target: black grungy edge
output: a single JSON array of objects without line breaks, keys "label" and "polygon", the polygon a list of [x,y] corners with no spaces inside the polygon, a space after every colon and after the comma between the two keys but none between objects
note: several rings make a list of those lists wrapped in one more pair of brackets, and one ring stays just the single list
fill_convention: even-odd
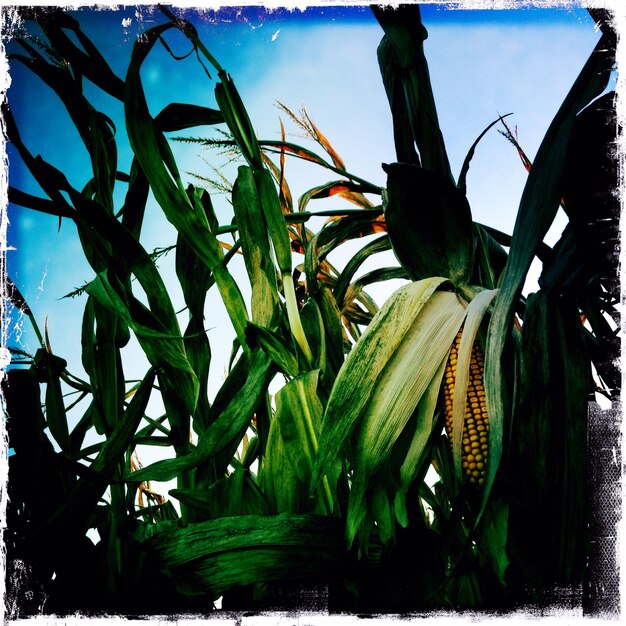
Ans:
[{"label": "black grungy edge", "polygon": [[611,409],[602,410],[596,402],[590,402],[588,414],[588,437],[586,478],[588,497],[588,523],[589,545],[585,579],[583,585],[583,615],[591,617],[618,617],[620,612],[620,566],[617,549],[619,524],[622,517],[622,459],[620,425],[622,412],[616,402]]}]

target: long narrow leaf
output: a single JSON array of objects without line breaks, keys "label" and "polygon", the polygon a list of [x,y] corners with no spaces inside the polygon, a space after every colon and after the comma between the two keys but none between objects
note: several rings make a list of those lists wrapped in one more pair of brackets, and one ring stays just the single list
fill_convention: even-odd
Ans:
[{"label": "long narrow leaf", "polygon": [[162,110],[155,118],[155,123],[158,129],[165,132],[177,131],[202,125],[212,125],[224,122],[223,115],[217,110],[201,106],[181,103],[171,103]]},{"label": "long narrow leaf", "polygon": [[140,423],[150,397],[155,377],[154,371],[150,369],[125,412],[124,418],[119,421],[114,430],[102,446],[98,455],[89,468],[93,480],[81,479],[54,512],[47,521],[45,527],[53,527],[65,522],[76,524],[85,523],[89,515],[106,489],[116,467],[120,461]]},{"label": "long narrow leaf", "polygon": [[370,190],[362,186],[346,180],[341,181],[333,181],[311,189],[301,196],[298,202],[298,210],[301,212],[305,211],[308,204],[311,200],[331,197],[334,195],[338,195],[364,208],[373,208],[372,203],[365,198],[361,192]]},{"label": "long narrow leaf", "polygon": [[403,131],[411,134],[419,151],[422,166],[454,183],[442,134],[439,126],[437,113],[431,85],[428,66],[424,52],[424,41],[428,35],[422,22],[418,4],[413,4],[390,8],[373,6],[372,11],[382,27],[395,53],[396,79],[403,87],[402,91],[406,102],[406,114],[411,125]]},{"label": "long narrow leaf", "polygon": [[445,360],[433,377],[428,387],[420,400],[416,410],[416,424],[414,433],[405,458],[400,468],[400,491],[405,494],[410,484],[414,480],[421,465],[426,444],[433,434],[435,412],[439,397],[445,366]]},{"label": "long narrow leaf", "polygon": [[178,458],[158,461],[144,468],[129,474],[126,479],[133,481],[159,480],[163,481],[170,480],[208,460],[216,457],[229,447],[237,445],[246,428],[249,424],[253,414],[265,392],[274,372],[271,367],[271,361],[260,351],[255,351],[253,355],[244,354],[229,377],[233,386],[227,399],[215,401],[211,409],[209,420],[210,425],[199,439],[198,444],[191,452]]},{"label": "long narrow leaf", "polygon": [[486,388],[487,406],[494,432],[489,441],[489,465],[483,493],[483,509],[488,500],[502,454],[502,438],[497,434],[503,432],[503,420],[508,411],[503,396],[502,358],[512,319],[514,306],[537,248],[553,220],[562,197],[561,178],[565,165],[563,157],[567,150],[576,114],[605,88],[614,60],[614,53],[611,49],[609,40],[605,34],[598,43],[551,124],[543,140],[525,186],[514,230],[508,263],[500,280],[500,293],[496,301],[489,329],[486,356]]},{"label": "long narrow leaf", "polygon": [[394,251],[398,259],[416,280],[435,275],[447,276],[457,285],[467,283],[473,270],[474,245],[471,210],[465,195],[449,181],[424,168],[406,164],[396,163],[383,166],[388,176],[388,198],[385,208],[385,218]]},{"label": "long narrow leaf", "polygon": [[337,279],[335,287],[333,291],[337,302],[342,302],[346,291],[354,275],[361,265],[371,256],[376,253],[389,250],[391,247],[391,243],[387,235],[383,235],[367,244],[352,256]]},{"label": "long narrow leaf", "polygon": [[[169,24],[150,29],[141,40],[135,43],[126,81],[125,106],[128,133],[131,146],[149,182],[155,197],[168,219],[199,257],[215,275],[217,284],[241,345],[245,345],[245,327],[248,316],[239,288],[226,268],[221,247],[215,236],[209,229],[205,216],[195,211],[181,186],[180,178],[176,172],[171,153],[163,136],[157,129],[149,112],[140,76],[141,65],[160,35],[173,25]],[[172,170],[176,181],[169,175]]]},{"label": "long narrow leaf", "polygon": [[[315,370],[295,378],[282,388],[276,397],[277,409],[275,418],[280,426],[280,431],[286,452],[296,475],[308,494],[313,469],[318,449],[318,440],[322,417],[323,407],[318,397],[318,385],[319,371]],[[333,501],[327,482],[323,484],[323,495],[319,496],[322,503],[322,510],[330,515],[333,508]]]},{"label": "long narrow leaf", "polygon": [[470,164],[475,152],[476,148],[481,140],[492,127],[500,121],[512,114],[511,113],[498,117],[498,119],[492,122],[484,129],[471,146],[465,158],[458,179],[457,186],[461,191],[462,193],[466,194],[466,179]]},{"label": "long narrow leaf", "polygon": [[[252,170],[246,166],[241,166],[238,171],[238,175],[233,187],[232,198],[245,263],[252,289],[251,306],[253,321],[258,325],[268,327],[271,321],[278,301],[278,289],[276,277],[276,269],[273,262],[266,223],[262,210],[261,202]],[[282,228],[286,233],[286,227],[283,220]]]}]

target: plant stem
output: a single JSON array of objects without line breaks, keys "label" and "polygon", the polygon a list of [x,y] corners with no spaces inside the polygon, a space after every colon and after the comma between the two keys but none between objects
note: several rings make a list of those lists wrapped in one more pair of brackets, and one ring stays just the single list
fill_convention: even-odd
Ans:
[{"label": "plant stem", "polygon": [[[312,418],[308,410],[305,410],[303,414],[305,426],[314,455],[314,457],[317,457],[319,447],[315,427],[313,423]],[[332,514],[333,508],[333,499],[327,477],[325,474],[322,479],[323,491],[323,502],[329,515]],[[300,397],[301,395],[301,405],[304,407],[309,407],[308,400],[302,386],[297,387]]]},{"label": "plant stem", "polygon": [[307,362],[307,366],[311,367],[313,363],[313,356],[307,341],[301,321],[298,309],[295,290],[290,273],[282,273],[283,288],[286,304],[288,318],[291,331],[302,351]]}]

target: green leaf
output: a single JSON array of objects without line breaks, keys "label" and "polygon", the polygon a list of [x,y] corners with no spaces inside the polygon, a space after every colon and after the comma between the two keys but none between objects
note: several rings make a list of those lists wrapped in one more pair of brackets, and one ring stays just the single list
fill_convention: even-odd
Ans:
[{"label": "green leaf", "polygon": [[391,248],[391,242],[386,234],[370,242],[355,253],[350,259],[337,279],[333,292],[337,302],[342,302],[347,289],[351,282],[354,275],[364,262],[376,253],[386,251]]},{"label": "green leaf", "polygon": [[230,459],[232,455],[231,448],[237,446],[263,396],[274,373],[270,361],[263,352],[257,350],[252,353],[244,353],[229,375],[225,384],[220,390],[211,408],[208,420],[209,426],[199,437],[197,446],[189,453],[174,459],[158,461],[144,468],[127,475],[125,479],[133,482],[153,480],[164,481],[170,480],[210,459],[214,459],[228,450]]},{"label": "green leaf", "polygon": [[[87,78],[104,91],[117,99],[122,100],[124,89],[124,83],[119,77],[115,75],[93,42],[83,33],[77,20],[65,12],[60,11],[46,12],[37,13],[37,20],[53,46],[78,73]],[[79,47],[64,33],[64,29],[72,30],[81,47]]]},{"label": "green leaf", "polygon": [[204,212],[192,205],[184,189],[170,149],[162,133],[158,130],[149,112],[140,76],[141,65],[160,35],[173,24],[151,28],[134,46],[126,82],[125,109],[129,141],[157,201],[168,219],[198,256],[214,274],[217,285],[241,345],[245,345],[245,327],[248,317],[243,298],[237,285],[225,266],[223,251],[215,235],[211,232]]},{"label": "green leaf", "polygon": [[178,103],[169,103],[155,118],[155,124],[159,130],[165,132],[178,131],[189,128],[205,125],[212,125],[224,122],[224,118],[220,111],[197,105]]},{"label": "green leaf", "polygon": [[252,171],[256,185],[258,196],[267,227],[267,231],[272,242],[278,266],[282,275],[290,275],[292,267],[291,244],[274,181],[269,170],[264,168]]},{"label": "green leaf", "polygon": [[204,317],[193,316],[190,320],[184,335],[184,347],[187,358],[198,380],[198,398],[193,417],[193,427],[197,434],[206,428],[210,405],[208,398],[208,380],[211,361],[211,348],[204,324]]},{"label": "green leaf", "polygon": [[[183,291],[183,295],[191,317],[202,319],[204,315],[204,309],[207,293],[215,281],[210,269],[201,260],[183,236],[179,232],[176,243],[176,275]],[[214,220],[214,211],[209,194],[204,189],[196,189],[190,184],[187,188],[186,193],[191,203],[201,211],[205,216],[207,222]]]},{"label": "green leaf", "polygon": [[303,484],[298,478],[296,471],[289,457],[281,433],[280,424],[276,419],[272,419],[266,445],[265,453],[260,466],[259,477],[259,482],[270,504],[273,513],[298,513],[304,511],[309,495],[308,485]]},{"label": "green leaf", "polygon": [[375,233],[383,232],[386,228],[381,221],[382,210],[377,210],[358,212],[342,218],[325,225],[311,240],[306,248],[304,265],[307,278],[307,283],[310,293],[316,293],[319,288],[318,274],[320,270],[320,264],[330,253],[343,243],[355,238],[360,238]]},{"label": "green leaf", "polygon": [[402,265],[407,268],[412,278],[417,280],[431,276],[447,276],[456,286],[468,282],[473,268],[473,227],[470,207],[464,194],[449,181],[425,169],[411,165],[398,163],[383,166],[388,175],[385,214],[389,235],[395,253]]},{"label": "green leaf", "polygon": [[365,200],[362,192],[370,192],[371,189],[348,180],[337,180],[312,188],[300,197],[298,201],[298,211],[304,212],[308,204],[311,200],[328,198],[334,195],[339,195],[361,207],[367,208],[371,208],[372,204]]},{"label": "green leaf", "polygon": [[[343,341],[343,331],[341,323],[341,314],[336,301],[330,289],[323,286],[314,296],[318,302],[319,310],[323,320],[327,360],[328,365],[332,368],[333,379],[341,367],[344,359]],[[330,373],[326,371],[324,371],[323,377]]]},{"label": "green leaf", "polygon": [[142,419],[152,392],[155,379],[155,370],[150,370],[146,375],[131,400],[116,428],[104,444],[100,453],[89,468],[94,471],[106,475],[110,475],[120,458],[128,447],[130,440],[134,435]]},{"label": "green leaf", "polygon": [[37,368],[42,368],[46,373],[46,391],[45,395],[46,421],[52,435],[63,452],[69,450],[70,444],[67,416],[62,394],[60,375],[66,364],[64,360],[40,348],[35,355],[34,362]]},{"label": "green leaf", "polygon": [[[541,585],[568,584],[582,579],[585,559],[585,533],[588,505],[585,495],[585,469],[587,461],[587,400],[593,387],[588,356],[584,347],[583,330],[576,305],[562,296],[558,298],[541,291],[528,297],[522,333],[522,368],[519,401],[514,414],[511,437],[511,467],[519,468],[510,481],[510,488],[514,489],[510,514],[511,560],[527,579]],[[545,514],[537,519],[531,514],[538,506]]]},{"label": "green leaf", "polygon": [[283,291],[288,319],[291,332],[301,350],[307,364],[311,367],[313,359],[300,319],[294,286],[291,274],[292,265],[290,237],[286,226],[279,197],[270,171],[263,167],[252,171],[268,233],[273,247],[277,265],[281,274]]},{"label": "green leaf", "polygon": [[[176,245],[176,273],[182,288],[190,319],[184,334],[184,348],[189,361],[199,381],[198,402],[193,417],[193,427],[196,432],[200,432],[207,426],[206,422],[210,406],[208,399],[208,381],[211,358],[211,346],[206,332],[204,311],[207,293],[215,280],[210,270],[198,257],[183,237],[179,233]],[[195,189],[190,185],[187,190],[188,197],[197,200],[197,206],[204,211],[207,221],[212,221],[214,214],[209,194],[201,189]]]},{"label": "green leaf", "polygon": [[96,326],[96,339],[94,347],[94,363],[95,375],[92,382],[92,387],[94,391],[94,399],[104,423],[105,434],[109,434],[115,426],[123,410],[124,402],[124,376],[119,349],[116,345],[116,338],[118,325],[126,327],[122,319],[113,314],[98,302],[94,302],[94,306]]},{"label": "green leaf", "polygon": [[583,261],[571,223],[568,223],[562,233],[561,237],[554,246],[552,258],[545,262],[539,279],[539,283],[542,289],[556,293],[566,293],[570,295],[581,292],[595,280],[590,272],[590,268]]},{"label": "green leaf", "polygon": [[[375,521],[380,534],[380,541],[384,544],[388,543],[395,535],[395,523],[393,506],[386,491],[380,485],[374,485],[370,495],[371,501],[371,515]],[[350,526],[350,520],[348,520],[348,536],[350,537],[352,533]]]},{"label": "green leaf", "polygon": [[[111,279],[106,272],[97,276],[87,287],[87,292],[102,305],[123,319],[134,332],[150,363],[157,369],[164,399],[171,400],[174,405],[180,407],[187,415],[191,415],[195,410],[198,394],[198,382],[185,353],[181,336],[166,334],[167,330],[161,324],[161,320],[131,295],[125,292],[119,283],[115,286],[111,283]],[[171,427],[177,427],[178,431],[175,443],[184,447],[184,441],[188,439],[188,432],[180,421],[184,416],[180,413],[178,424],[175,420]],[[171,414],[172,420],[177,414]]]},{"label": "green leaf", "polygon": [[313,366],[325,373],[327,366],[326,341],[324,325],[322,315],[316,300],[309,298],[300,311],[303,326],[308,343],[310,346],[314,357]]},{"label": "green leaf", "polygon": [[[268,327],[273,317],[278,300],[278,290],[275,265],[272,259],[271,247],[261,202],[252,170],[246,166],[241,166],[238,170],[238,175],[233,187],[232,200],[241,243],[241,247],[252,290],[251,306],[253,322],[261,326]],[[286,227],[283,220],[282,227],[286,234]]]},{"label": "green leaf", "polygon": [[502,361],[505,345],[510,335],[515,306],[534,255],[557,212],[563,191],[562,178],[565,165],[563,155],[567,153],[576,114],[603,91],[606,86],[614,60],[614,54],[605,35],[603,35],[581,72],[550,126],[540,146],[522,195],[507,264],[500,280],[500,293],[497,299],[490,324],[487,343],[485,381],[487,404],[492,434],[489,439],[489,461],[483,493],[483,510],[488,500],[502,454],[502,440],[499,434],[503,432],[504,419],[510,412],[504,400]]},{"label": "green leaf", "polygon": [[310,482],[312,470],[318,447],[318,435],[321,423],[323,408],[317,396],[317,390],[319,374],[318,369],[301,375],[288,382],[276,395],[276,413],[274,418],[278,423],[287,454],[299,480],[306,485]]},{"label": "green leaf", "polygon": [[497,285],[501,274],[507,261],[507,254],[502,246],[489,232],[486,228],[474,222],[475,262],[474,273],[472,277],[471,284],[480,285],[487,289],[494,289]]},{"label": "green leaf", "polygon": [[209,519],[228,516],[249,515],[261,515],[269,513],[268,505],[263,494],[248,471],[242,467],[238,467],[228,476],[217,481],[207,489],[176,489],[168,491],[170,495],[188,506],[198,511]]},{"label": "green leaf", "polygon": [[260,326],[250,323],[249,322],[247,335],[249,343],[252,345],[258,344],[285,374],[291,377],[297,376],[299,372],[299,368],[297,358],[293,350],[293,346],[289,347],[283,338],[276,333]]},{"label": "green leaf", "polygon": [[[431,278],[406,285],[395,292],[376,315],[348,356],[338,375],[325,411],[319,443],[319,455],[313,479],[315,485],[339,453],[346,439],[358,423],[363,412],[370,403],[370,398],[381,393],[380,380],[390,363],[397,359],[399,349],[412,343],[409,339],[414,335],[415,322],[421,310],[431,298],[438,287],[445,283],[445,278]],[[417,396],[411,412],[419,400]]]},{"label": "green leaf", "polygon": [[66,190],[69,185],[65,177],[57,170],[38,157],[33,157],[22,141],[14,118],[6,100],[0,106],[8,139],[12,142],[19,154],[37,182],[45,193],[50,197],[58,214],[73,216],[75,212],[58,189]]},{"label": "green leaf", "polygon": [[[249,470],[253,463],[257,460],[259,455],[261,451],[260,439],[258,436],[254,436],[249,439],[247,446],[244,449],[243,457],[241,461],[242,468]],[[257,423],[258,425],[258,418]]]},{"label": "green leaf", "polygon": [[138,437],[144,437],[151,436],[155,431],[159,431],[169,437],[169,430],[161,424],[167,419],[167,415],[165,414],[156,419],[153,419],[145,415],[144,418],[149,424],[136,433]]},{"label": "green leaf", "polygon": [[486,553],[492,568],[499,582],[504,585],[505,583],[505,574],[510,561],[506,549],[508,530],[508,524],[509,506],[507,501],[502,498],[498,498],[491,501],[486,511],[479,529],[479,544],[481,549]]},{"label": "green leaf", "polygon": [[124,374],[119,349],[120,345],[120,327],[128,332],[128,328],[121,318],[112,313],[90,295],[84,310],[81,334],[82,356],[83,366],[88,375],[93,395],[91,418],[98,434],[103,435],[111,433],[124,409]]},{"label": "green leaf", "polygon": [[57,216],[60,218],[65,217],[73,220],[73,210],[68,206],[59,205],[52,201],[30,194],[24,192],[9,185],[8,192],[8,198],[10,203],[24,207],[47,214]]},{"label": "green leaf", "polygon": [[[171,335],[180,335],[177,318],[167,289],[153,261],[150,256],[132,234],[98,203],[87,198],[70,188],[68,192],[77,208],[77,225],[80,233],[86,236],[93,232],[96,238],[91,240],[94,250],[99,254],[105,268],[130,290],[129,277],[134,274],[144,290],[151,311],[159,318],[161,326]],[[105,242],[114,243],[116,247],[114,252],[105,246]]]},{"label": "green leaf", "polygon": [[288,142],[280,140],[264,140],[259,142],[261,146],[266,149],[268,148],[272,151],[279,152],[285,152],[293,155],[306,161],[314,163],[328,169],[335,171],[335,169],[332,164],[326,161],[311,151],[298,145]]},{"label": "green leaf", "polygon": [[114,430],[103,444],[97,457],[89,467],[89,478],[81,478],[68,495],[50,516],[46,523],[46,528],[57,527],[62,523],[83,524],[109,485],[115,471],[129,446],[136,431],[142,419],[150,397],[155,378],[154,370],[150,370],[142,382],[121,419],[117,423]]},{"label": "green leaf", "polygon": [[250,166],[256,171],[264,169],[261,152],[256,136],[247,112],[239,94],[231,78],[225,71],[221,70],[219,74],[220,82],[216,84],[215,91],[216,100],[230,131]]},{"label": "green leaf", "polygon": [[344,298],[340,303],[343,312],[357,299],[361,296],[363,288],[377,282],[383,282],[389,280],[400,279],[405,280],[409,279],[409,275],[404,267],[385,267],[375,269],[365,274],[348,286]]},{"label": "green leaf", "polygon": [[470,164],[475,152],[476,147],[480,141],[493,126],[511,114],[511,113],[501,116],[496,120],[492,122],[485,128],[474,142],[470,148],[463,163],[459,176],[457,186],[462,193],[466,195],[466,179]]},{"label": "green leaf", "polygon": [[435,416],[445,365],[445,359],[435,374],[419,402],[415,412],[415,426],[408,450],[400,468],[400,488],[399,493],[404,501],[408,488],[418,474],[424,460],[424,454],[429,440],[432,436],[436,421]]},{"label": "green leaf", "polygon": [[343,544],[340,520],[334,518],[285,514],[276,516],[250,515],[224,518],[173,528],[166,528],[144,541],[143,547],[155,556],[161,569],[170,571],[181,593],[217,598],[233,586],[283,580],[296,581],[323,580],[342,567],[346,554]]},{"label": "green leaf", "polygon": [[82,447],[86,434],[94,426],[94,404],[92,400],[76,425],[75,425],[70,434],[70,449],[72,458],[76,458],[80,456]]},{"label": "green leaf", "polygon": [[[367,401],[359,416],[352,451],[355,474],[350,497],[347,517],[348,543],[352,542],[359,525],[359,519],[365,491],[377,472],[389,459],[393,448],[418,404],[429,388],[433,379],[440,371],[441,365],[447,357],[451,345],[468,311],[455,293],[436,290],[418,312],[409,315],[412,324],[393,354],[386,362],[376,381],[373,391],[368,394]],[[352,394],[361,393],[357,380],[349,372],[347,379],[342,380],[352,384]],[[384,331],[392,333],[392,329],[385,326]],[[330,410],[332,396],[328,406]]]},{"label": "green leaf", "polygon": [[96,190],[96,200],[112,210],[112,193],[116,170],[116,146],[113,135],[113,125],[105,115],[96,111],[83,94],[81,81],[74,78],[68,68],[47,63],[25,40],[18,40],[30,53],[30,58],[15,54],[14,58],[21,61],[55,92],[64,105],[89,154],[94,175]]},{"label": "green leaf", "polygon": [[420,158],[417,152],[412,133],[407,132],[411,125],[404,89],[402,75],[395,50],[388,37],[384,36],[379,45],[377,51],[378,62],[383,83],[390,107],[392,116],[394,143],[398,162],[409,163],[420,165]]},{"label": "green leaf", "polygon": [[[379,62],[394,117],[394,136],[398,145],[398,139],[403,133],[412,137],[419,152],[422,167],[429,169],[454,184],[439,123],[429,75],[428,65],[424,54],[423,43],[428,34],[422,23],[419,6],[414,4],[391,8],[373,5],[372,11],[385,32],[385,37],[391,45],[379,47]],[[416,163],[414,151],[405,139],[400,144],[401,150],[397,148],[399,161],[403,159],[409,147],[409,162]],[[408,118],[409,126],[405,125]]]},{"label": "green leaf", "polygon": [[568,152],[563,184],[563,207],[569,218],[580,254],[592,274],[599,275],[603,285],[615,299],[619,299],[619,273],[618,269],[620,240],[620,196],[612,192],[620,185],[619,158],[614,148],[618,133],[617,100],[615,91],[610,91],[594,101],[577,115],[574,125],[572,139]]}]

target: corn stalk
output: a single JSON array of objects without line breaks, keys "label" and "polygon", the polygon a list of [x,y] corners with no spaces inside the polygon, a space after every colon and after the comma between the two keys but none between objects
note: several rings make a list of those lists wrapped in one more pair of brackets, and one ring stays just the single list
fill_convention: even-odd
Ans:
[{"label": "corn stalk", "polygon": [[[155,588],[177,612],[197,609],[221,596],[234,607],[252,604],[273,584],[330,581],[339,610],[414,610],[457,606],[481,608],[527,600],[524,589],[581,583],[586,548],[579,540],[585,521],[584,476],[587,398],[594,390],[592,367],[614,389],[616,376],[604,357],[615,341],[606,319],[613,311],[613,267],[596,263],[602,237],[590,236],[602,216],[584,214],[607,181],[594,169],[587,185],[581,184],[580,163],[593,141],[610,97],[593,101],[604,90],[614,60],[615,36],[608,26],[548,131],[529,173],[512,237],[474,221],[466,194],[468,166],[481,136],[471,147],[457,183],[451,173],[424,53],[425,31],[417,4],[395,10],[373,9],[384,33],[378,57],[393,116],[398,163],[387,164],[385,190],[353,174],[305,110],[298,117],[283,105],[283,112],[310,135],[316,150],[279,139],[259,139],[232,78],[203,43],[193,25],[162,7],[163,20],[135,43],[125,78],[118,77],[68,12],[28,10],[24,15],[43,31],[47,44],[19,36],[10,62],[24,64],[61,99],[87,153],[92,180],[82,189],[73,188],[65,174],[25,145],[8,103],[2,104],[7,136],[44,194],[37,197],[10,186],[12,203],[73,222],[94,277],[81,293],[86,300],[81,328],[84,380],[70,373],[15,286],[8,282],[10,299],[32,322],[42,347],[29,358],[30,369],[11,369],[3,386],[10,418],[9,556],[24,560],[53,599],[52,610],[148,611]],[[211,81],[205,62],[216,71],[215,108],[173,102],[152,116],[140,72],[154,48],[162,44],[177,63],[164,38],[174,28],[188,38],[200,62],[199,78]],[[211,145],[234,151],[240,163],[230,189],[234,222],[220,224],[208,189],[185,184],[165,132],[223,124],[228,134]],[[175,231],[176,274],[188,312],[187,327],[182,331],[165,278],[140,240],[149,191]],[[227,376],[209,403],[211,344],[205,329],[206,297],[216,286],[236,337]],[[114,99],[124,115],[133,162],[129,172],[117,171],[118,143],[109,118],[91,104],[81,84],[83,76]],[[300,158],[333,176],[303,193],[295,205],[286,175],[288,158]],[[151,366],[141,381],[125,380],[124,349],[133,334]],[[562,201],[571,223],[554,250],[542,241]],[[406,282],[379,308],[365,287],[399,277]],[[544,263],[539,292],[523,299],[521,289],[533,258]],[[371,236],[341,269],[327,259],[345,242]],[[165,447],[165,457],[144,467],[135,458],[138,444]],[[359,273],[364,262],[391,248],[397,265]],[[228,264],[242,254],[251,298],[247,301]],[[344,210],[316,211],[311,206],[336,194],[351,204]],[[70,387],[87,406],[77,421],[67,418],[76,405],[63,397]],[[169,499],[151,489],[151,481],[177,481]],[[324,215],[330,219],[315,232],[307,227],[310,217]],[[148,402],[158,396],[165,412],[155,417]],[[98,529],[98,547],[85,538],[88,529]],[[120,208],[115,203],[120,185],[126,190]],[[548,522],[535,509],[549,509]],[[105,441],[87,443],[95,433]]]}]

